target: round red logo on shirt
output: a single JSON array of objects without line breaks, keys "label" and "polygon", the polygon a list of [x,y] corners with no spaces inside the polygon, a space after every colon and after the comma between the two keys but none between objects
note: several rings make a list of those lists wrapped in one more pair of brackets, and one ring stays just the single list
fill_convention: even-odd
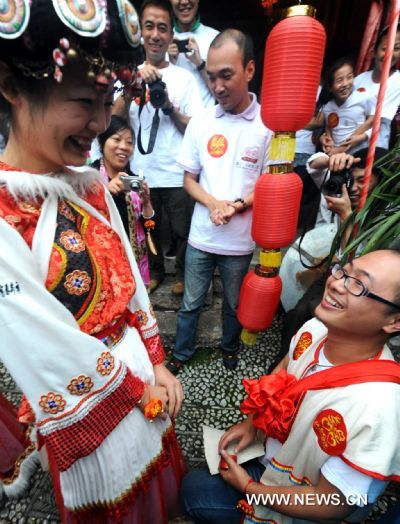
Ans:
[{"label": "round red logo on shirt", "polygon": [[341,414],[332,409],[327,409],[320,412],[315,419],[313,425],[313,429],[317,436],[319,445],[322,450],[329,455],[334,456],[339,456],[345,451],[347,443],[347,429],[345,423]]},{"label": "round red logo on shirt", "polygon": [[303,332],[298,341],[294,350],[293,356],[293,360],[296,360],[311,346],[312,342],[312,337],[311,333],[307,332]]},{"label": "round red logo on shirt", "polygon": [[356,90],[359,92],[364,92],[367,90],[363,87],[360,87]]},{"label": "round red logo on shirt", "polygon": [[218,134],[211,137],[208,142],[207,148],[210,155],[215,158],[219,158],[223,156],[226,152],[228,148],[228,144],[227,139],[222,135]]},{"label": "round red logo on shirt", "polygon": [[327,124],[328,122],[328,127],[332,129],[338,126],[339,122],[339,117],[337,113],[331,113],[328,115]]}]

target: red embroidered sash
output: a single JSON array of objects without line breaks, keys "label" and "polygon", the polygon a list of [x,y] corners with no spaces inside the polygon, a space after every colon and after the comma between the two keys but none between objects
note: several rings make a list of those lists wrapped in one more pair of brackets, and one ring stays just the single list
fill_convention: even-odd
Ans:
[{"label": "red embroidered sash", "polygon": [[327,389],[368,382],[392,382],[400,385],[400,364],[390,360],[366,360],[332,367],[298,380],[294,375],[288,374],[286,370],[282,370],[278,373],[251,380],[244,379],[243,383],[248,397],[241,403],[241,410],[244,414],[253,415],[253,425],[260,429],[269,437],[277,438],[282,444],[287,439],[297,411],[303,397],[309,391]]}]

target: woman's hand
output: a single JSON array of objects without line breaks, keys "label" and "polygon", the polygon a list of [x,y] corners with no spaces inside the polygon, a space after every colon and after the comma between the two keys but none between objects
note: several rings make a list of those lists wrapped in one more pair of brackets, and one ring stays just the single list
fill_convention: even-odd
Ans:
[{"label": "woman's hand", "polygon": [[219,445],[219,451],[222,455],[222,451],[226,449],[231,442],[237,441],[237,444],[234,450],[235,453],[241,451],[253,443],[256,437],[257,431],[252,422],[252,418],[248,416],[248,418],[241,422],[233,426],[227,430],[221,438]]},{"label": "woman's hand", "polygon": [[341,146],[346,148],[345,151],[347,151],[352,148],[358,145],[368,138],[367,134],[365,133],[361,133],[363,134],[353,134],[348,137],[341,145],[340,143]]},{"label": "woman's hand", "polygon": [[325,152],[325,148],[332,148],[334,145],[333,141],[331,136],[326,133],[322,133],[320,140],[323,149]]},{"label": "woman's hand", "polygon": [[[144,180],[142,183],[142,188],[140,192],[140,196],[142,201],[142,205],[144,206],[148,204],[151,204],[150,199],[150,191],[147,182]],[[147,213],[146,216],[148,216]]]},{"label": "woman's hand", "polygon": [[166,388],[168,396],[168,405],[169,415],[172,417],[176,417],[180,411],[184,397],[182,386],[179,380],[166,368],[164,364],[159,364],[154,366],[154,373],[157,386],[163,386]]},{"label": "woman's hand", "polygon": [[107,186],[111,194],[116,195],[124,191],[124,187],[121,179],[121,175],[125,175],[125,173],[120,172],[120,173],[110,180]]},{"label": "woman's hand", "polygon": [[246,485],[251,478],[246,471],[246,470],[236,463],[230,456],[226,451],[222,450],[221,455],[224,459],[228,465],[228,469],[220,469],[220,474],[222,478],[234,488],[239,491],[244,493]]},{"label": "woman's hand", "polygon": [[158,416],[163,419],[166,419],[166,415],[168,408],[168,396],[167,389],[163,386],[146,386],[140,403],[139,408],[143,411],[145,406],[154,398],[159,398],[162,402],[163,411]]}]

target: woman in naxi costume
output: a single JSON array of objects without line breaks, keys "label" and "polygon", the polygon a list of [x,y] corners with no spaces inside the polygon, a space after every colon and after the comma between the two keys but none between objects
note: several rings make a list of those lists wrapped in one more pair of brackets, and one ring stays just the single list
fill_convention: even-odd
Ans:
[{"label": "woman in naxi costume", "polygon": [[[0,111],[7,111],[11,123],[8,143],[0,161],[0,358],[25,396],[19,420],[33,422],[33,431],[28,435],[16,420],[12,406],[2,398],[0,404],[0,492],[16,496],[38,452],[47,458],[63,522],[163,524],[177,510],[177,494],[184,466],[170,417],[178,414],[183,398],[182,386],[164,366],[164,355],[154,314],[117,210],[97,171],[83,167],[93,139],[107,128],[110,120],[115,79],[127,81],[139,58],[140,34],[135,10],[127,0],[3,0],[0,4]],[[10,462],[18,457],[15,469]]]}]

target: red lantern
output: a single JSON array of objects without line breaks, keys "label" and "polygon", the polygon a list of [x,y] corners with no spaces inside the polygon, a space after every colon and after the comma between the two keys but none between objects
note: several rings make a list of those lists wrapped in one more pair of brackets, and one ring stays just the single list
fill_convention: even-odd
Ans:
[{"label": "red lantern", "polygon": [[[299,176],[295,172],[274,174],[270,173],[262,175],[258,180],[255,186],[253,206],[252,229],[252,237],[257,244],[264,249],[276,249],[290,244],[295,240],[302,192],[302,182]],[[283,169],[281,165],[278,169]]]},{"label": "red lantern", "polygon": [[271,325],[278,305],[282,288],[282,281],[276,271],[257,265],[254,271],[250,271],[245,277],[241,287],[238,311],[238,319],[242,326],[248,331],[254,333],[265,330]]},{"label": "red lantern", "polygon": [[264,124],[270,129],[276,132],[295,131],[302,129],[308,124],[315,110],[315,103],[321,72],[326,40],[326,36],[323,26],[313,18],[315,11],[312,6],[300,5],[287,9],[285,13],[287,17],[273,28],[267,40],[261,101],[261,114]]}]

